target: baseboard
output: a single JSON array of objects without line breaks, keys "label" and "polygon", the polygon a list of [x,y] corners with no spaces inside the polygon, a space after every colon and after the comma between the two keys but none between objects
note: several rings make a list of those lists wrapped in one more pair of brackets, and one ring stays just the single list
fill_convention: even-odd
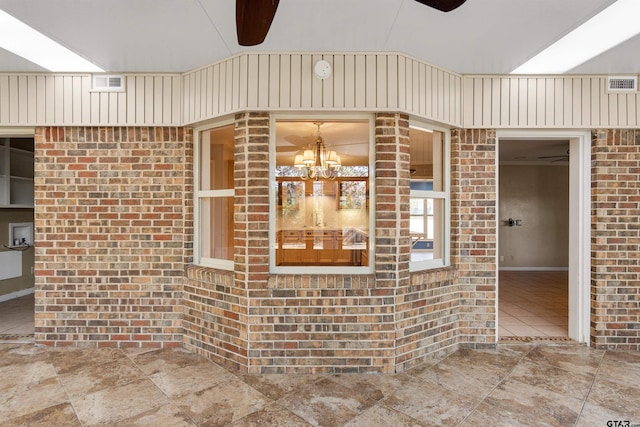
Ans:
[{"label": "baseboard", "polygon": [[33,287],[31,288],[23,289],[21,290],[2,295],[0,295],[0,302],[2,302],[10,300],[34,293],[35,292],[35,288]]},{"label": "baseboard", "polygon": [[499,267],[499,271],[567,271],[570,269],[567,267]]}]

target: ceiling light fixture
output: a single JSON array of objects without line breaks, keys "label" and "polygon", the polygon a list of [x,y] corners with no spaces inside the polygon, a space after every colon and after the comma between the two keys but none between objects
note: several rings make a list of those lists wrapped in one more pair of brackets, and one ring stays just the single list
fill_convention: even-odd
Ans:
[{"label": "ceiling light fixture", "polygon": [[617,0],[616,2],[593,17],[511,72],[511,74],[561,74],[595,57],[640,33],[640,0]]},{"label": "ceiling light fixture", "polygon": [[0,9],[0,47],[43,67],[52,72],[105,72],[100,68],[19,20]]},{"label": "ceiling light fixture", "polygon": [[294,162],[294,166],[303,170],[303,179],[335,179],[338,175],[341,164],[340,156],[335,151],[326,149],[323,139],[320,133],[320,127],[323,122],[313,122],[317,127],[316,139],[315,143],[308,146],[302,153],[296,154]]}]

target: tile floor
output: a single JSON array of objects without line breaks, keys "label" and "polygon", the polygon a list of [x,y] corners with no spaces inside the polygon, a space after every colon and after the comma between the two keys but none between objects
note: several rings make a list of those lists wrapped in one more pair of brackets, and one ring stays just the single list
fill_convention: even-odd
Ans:
[{"label": "tile floor", "polygon": [[568,271],[536,271],[532,272],[516,271],[499,271],[498,331],[499,337],[566,337],[568,333]]},{"label": "tile floor", "polygon": [[25,336],[34,334],[34,293],[7,301],[0,302],[0,336]]},{"label": "tile floor", "polygon": [[0,425],[5,426],[308,426],[519,426],[606,426],[608,420],[627,420],[631,425],[640,423],[640,352],[595,350],[579,345],[500,345],[494,350],[461,350],[445,358],[397,375],[250,375],[231,372],[203,358],[181,350],[59,349],[38,347],[32,344],[0,344]]}]

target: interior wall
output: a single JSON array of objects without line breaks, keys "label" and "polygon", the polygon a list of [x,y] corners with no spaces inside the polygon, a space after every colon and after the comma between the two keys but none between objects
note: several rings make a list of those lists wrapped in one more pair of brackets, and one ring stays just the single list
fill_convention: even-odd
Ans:
[{"label": "interior wall", "polygon": [[[568,166],[516,165],[500,165],[499,173],[499,268],[534,268],[538,269],[551,268],[568,268],[569,174]],[[522,221],[522,225],[510,226],[506,224],[509,218]]]},{"label": "interior wall", "polygon": [[[4,296],[9,294],[27,289],[34,288],[34,283],[35,279],[32,269],[34,265],[34,248],[31,247],[22,252],[22,276],[10,279],[0,280],[0,300]],[[4,245],[9,245],[9,223],[26,222],[33,222],[34,218],[33,209],[0,209],[0,251],[9,251]]]}]

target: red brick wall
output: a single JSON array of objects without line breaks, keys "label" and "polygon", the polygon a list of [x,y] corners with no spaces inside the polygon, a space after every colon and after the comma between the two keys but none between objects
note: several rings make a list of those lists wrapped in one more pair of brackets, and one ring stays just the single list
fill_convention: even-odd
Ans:
[{"label": "red brick wall", "polygon": [[247,350],[248,346],[247,337],[247,300],[245,288],[235,287],[234,272],[215,270],[210,268],[190,266],[187,271],[188,276],[184,289],[183,307],[184,315],[184,347],[189,350],[213,359],[217,362],[234,369],[246,371],[248,367]]},{"label": "red brick wall", "polygon": [[640,349],[640,225],[638,221],[640,214],[640,130],[597,130],[592,133],[592,171],[591,286],[591,343],[598,348]]},{"label": "red brick wall", "polygon": [[218,362],[246,372],[250,364],[249,351],[250,347],[249,296],[254,300],[268,296],[267,285],[269,262],[268,226],[269,222],[269,114],[260,112],[236,113],[235,120],[234,174],[234,273],[196,267],[189,268],[188,281],[185,291],[185,348],[199,351]]},{"label": "red brick wall", "polygon": [[457,281],[457,270],[451,267],[411,273],[410,285],[400,287],[397,293],[395,310],[396,314],[396,372],[401,372],[433,358],[440,357],[457,350],[459,342],[458,336],[459,320],[459,287]]},{"label": "red brick wall", "polygon": [[36,341],[47,345],[120,346],[142,346],[157,347],[182,345],[181,297],[185,264],[192,262],[192,172],[192,132],[182,128],[53,127],[35,129],[35,180],[36,300],[35,315]]},{"label": "red brick wall", "polygon": [[452,201],[451,205],[452,263],[458,270],[460,291],[460,311],[459,330],[461,343],[474,347],[479,347],[496,344],[496,286],[497,282],[496,259],[496,184],[497,180],[496,159],[496,139],[494,130],[455,130],[452,132],[451,163]]}]

